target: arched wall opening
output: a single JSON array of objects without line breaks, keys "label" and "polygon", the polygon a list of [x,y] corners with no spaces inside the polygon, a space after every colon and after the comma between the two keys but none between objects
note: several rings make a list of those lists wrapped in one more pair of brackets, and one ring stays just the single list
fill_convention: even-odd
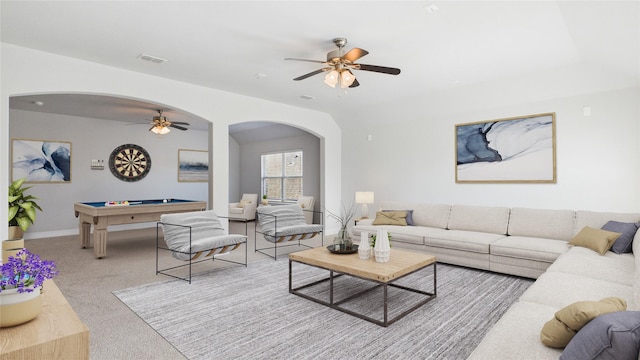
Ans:
[{"label": "arched wall opening", "polygon": [[[210,207],[219,213],[226,214],[228,199],[228,161],[228,125],[261,119],[275,119],[282,123],[306,129],[321,138],[321,153],[323,206],[339,212],[341,195],[341,131],[334,120],[327,114],[194,85],[66,57],[3,43],[1,61],[2,69],[0,105],[0,169],[10,169],[9,107],[9,99],[13,96],[48,93],[115,94],[120,97],[145,100],[157,104],[168,104],[211,122],[209,136],[209,150],[213,156],[210,166],[212,178],[209,184]],[[8,188],[9,176],[0,176],[0,187]],[[0,239],[6,239],[7,228],[6,224],[0,228]],[[7,217],[7,207],[0,207],[0,216]],[[7,192],[0,192],[0,201],[6,201]],[[72,211],[72,209],[60,209],[59,211]]]}]

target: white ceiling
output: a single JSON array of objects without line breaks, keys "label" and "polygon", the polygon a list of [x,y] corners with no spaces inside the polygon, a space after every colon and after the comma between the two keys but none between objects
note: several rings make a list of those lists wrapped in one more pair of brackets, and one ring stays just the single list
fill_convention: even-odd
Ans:
[{"label": "white ceiling", "polygon": [[[640,2],[636,1],[313,1],[3,1],[1,5],[1,40],[5,42],[163,77],[330,113],[341,124],[376,113],[376,109],[422,106],[444,93],[471,91],[485,84],[524,78],[555,79],[540,94],[564,90],[586,92],[635,86],[640,83]],[[347,50],[358,46],[370,52],[358,62],[399,68],[403,71],[397,76],[361,71],[355,73],[361,86],[345,93],[323,85],[323,74],[296,83],[291,79],[322,67],[317,63],[285,61],[285,57],[324,60],[326,53],[335,49],[333,37],[348,37]],[[94,117],[127,121],[151,118],[156,105],[106,98],[85,106],[86,97],[61,102],[55,111],[68,113],[89,111]],[[199,123],[181,110],[167,109],[170,120]],[[165,63],[157,64],[137,59],[141,53],[168,59]],[[32,99],[24,98],[23,105],[33,107]],[[428,11],[432,3],[438,7],[437,11]],[[303,100],[302,95],[312,96],[312,100]],[[45,103],[63,100],[48,98]],[[513,84],[509,91],[518,91]]]}]

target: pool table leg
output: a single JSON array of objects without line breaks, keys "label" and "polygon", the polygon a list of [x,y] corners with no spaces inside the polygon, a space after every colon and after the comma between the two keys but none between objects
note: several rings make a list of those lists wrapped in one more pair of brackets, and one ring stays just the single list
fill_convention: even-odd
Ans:
[{"label": "pool table leg", "polygon": [[106,229],[94,229],[94,256],[99,259],[106,256],[107,231]]},{"label": "pool table leg", "polygon": [[98,223],[94,227],[93,241],[94,243],[94,256],[99,259],[106,256],[107,238],[107,222],[105,217],[103,217],[98,219]]},{"label": "pool table leg", "polygon": [[80,239],[81,243],[81,247],[84,249],[90,247],[90,236],[91,224],[87,222],[83,222],[81,219],[79,226]]}]

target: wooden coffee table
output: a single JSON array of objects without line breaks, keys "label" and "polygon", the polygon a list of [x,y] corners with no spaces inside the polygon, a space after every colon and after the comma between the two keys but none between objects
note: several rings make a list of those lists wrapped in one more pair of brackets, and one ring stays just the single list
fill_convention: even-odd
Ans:
[{"label": "wooden coffee table", "polygon": [[[389,262],[383,263],[376,262],[373,256],[367,260],[360,260],[357,253],[347,255],[333,254],[323,247],[319,247],[289,254],[289,292],[302,297],[385,327],[400,319],[435,298],[437,293],[436,266],[436,256],[420,253],[392,249]],[[378,287],[383,287],[383,320],[376,319],[343,307],[345,303],[366,293]],[[388,311],[388,287],[394,287],[426,296],[411,307],[389,320]],[[358,293],[339,300],[334,300],[334,279],[342,274],[374,282],[374,286]],[[292,284],[293,280],[292,267],[293,262],[324,269],[329,271],[329,277],[325,278],[293,288]],[[429,292],[396,284],[394,282],[412,273],[425,269],[429,266],[433,266],[433,292]],[[329,297],[328,301],[304,293],[300,290],[329,281]]]}]

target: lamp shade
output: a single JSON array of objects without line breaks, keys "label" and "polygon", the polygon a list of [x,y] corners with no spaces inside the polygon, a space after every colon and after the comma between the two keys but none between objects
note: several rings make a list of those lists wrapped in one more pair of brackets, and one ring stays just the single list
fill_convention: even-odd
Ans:
[{"label": "lamp shade", "polygon": [[338,82],[339,78],[339,74],[336,70],[332,70],[326,74],[324,81],[324,83],[331,87],[335,87]]},{"label": "lamp shade", "polygon": [[374,202],[374,192],[356,192],[355,195],[355,199],[356,203],[361,204],[373,204]]},{"label": "lamp shade", "polygon": [[154,127],[150,130],[154,133],[160,135],[164,135],[170,132],[170,129],[167,127],[158,125]]},{"label": "lamp shade", "polygon": [[355,76],[347,69],[348,70],[344,70],[340,73],[341,81],[341,88],[346,88],[350,86],[354,83],[355,79]]}]

